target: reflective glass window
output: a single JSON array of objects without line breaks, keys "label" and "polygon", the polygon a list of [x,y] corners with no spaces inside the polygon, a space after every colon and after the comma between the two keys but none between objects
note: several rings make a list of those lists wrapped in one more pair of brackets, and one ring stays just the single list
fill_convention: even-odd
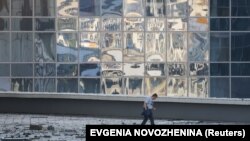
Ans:
[{"label": "reflective glass window", "polygon": [[231,0],[232,9],[231,14],[233,16],[250,16],[250,1],[246,0]]},{"label": "reflective glass window", "polygon": [[33,90],[33,79],[31,78],[12,78],[11,81],[11,90],[15,92],[32,92]]},{"label": "reflective glass window", "polygon": [[103,95],[104,94],[111,94],[115,95],[120,94],[124,94],[123,91],[123,87],[122,78],[116,77],[112,77],[110,78],[104,78],[102,79],[102,83],[101,87]]},{"label": "reflective glass window", "polygon": [[56,66],[55,64],[51,64],[45,63],[47,64],[43,63],[38,63],[34,65],[34,71],[35,71],[34,73],[36,77],[48,77],[55,76],[56,74]]},{"label": "reflective glass window", "polygon": [[172,64],[168,64],[168,75],[171,76],[182,76],[186,75],[186,68],[187,70],[186,64],[180,63],[174,63],[176,64],[170,63]]},{"label": "reflective glass window", "polygon": [[213,76],[229,76],[229,64],[227,63],[210,63],[210,75]]},{"label": "reflective glass window", "polygon": [[77,34],[75,33],[58,33],[57,36],[57,46],[56,44],[57,52],[57,61],[60,62],[76,62],[78,59],[78,51]]},{"label": "reflective glass window", "polygon": [[102,68],[101,72],[102,70],[102,76],[105,77],[120,77],[124,75],[122,63],[102,63],[101,70]]},{"label": "reflective glass window", "polygon": [[232,76],[250,76],[250,63],[232,63],[231,66],[231,70]]},{"label": "reflective glass window", "polygon": [[148,77],[150,78],[145,78],[145,79],[146,95],[150,95],[154,93],[156,93],[161,96],[165,96],[166,94],[166,89],[167,91],[166,86],[166,78],[154,77]]},{"label": "reflective glass window", "polygon": [[84,31],[99,31],[100,29],[100,19],[98,18],[79,18],[79,30]]},{"label": "reflective glass window", "polygon": [[10,21],[9,18],[0,18],[0,31],[8,31],[10,28],[9,23],[10,25]]},{"label": "reflective glass window", "polygon": [[124,18],[124,30],[127,31],[144,31],[144,18]]},{"label": "reflective glass window", "polygon": [[0,64],[0,76],[10,76],[10,64]]},{"label": "reflective glass window", "polygon": [[207,63],[190,63],[189,68],[189,74],[192,76],[208,76],[209,74],[209,64]]},{"label": "reflective glass window", "polygon": [[33,10],[33,0],[12,0],[11,3],[12,3],[11,6],[11,12],[12,14],[10,15],[15,16],[32,16]]},{"label": "reflective glass window", "polygon": [[167,21],[167,29],[170,31],[187,31],[187,18],[168,18]]},{"label": "reflective glass window", "polygon": [[121,18],[103,18],[102,21],[102,30],[105,31],[121,31],[122,24],[120,23],[122,23]]},{"label": "reflective glass window", "polygon": [[165,8],[166,2],[165,0],[156,0],[158,1],[150,0],[146,0],[146,14],[147,16],[160,17],[164,17],[166,12],[166,6]]},{"label": "reflective glass window", "polygon": [[209,0],[189,0],[189,15],[192,16],[198,17],[201,16],[208,16],[209,14],[209,10],[208,6],[209,4]]},{"label": "reflective glass window", "polygon": [[11,82],[9,78],[0,78],[0,92],[9,91],[11,91]]},{"label": "reflective glass window", "polygon": [[186,97],[187,95],[187,90],[188,92],[187,85],[187,79],[185,78],[179,78],[169,77],[167,81],[168,82],[167,85],[167,96],[174,97]]},{"label": "reflective glass window", "polygon": [[15,77],[20,76],[33,76],[33,64],[11,64],[11,76]]},{"label": "reflective glass window", "polygon": [[123,9],[125,18],[126,17],[143,17],[144,15],[144,2],[146,1],[142,0],[125,0],[124,3],[124,7]]},{"label": "reflective glass window", "polygon": [[9,62],[10,60],[10,34],[8,33],[0,33],[0,62]]},{"label": "reflective glass window", "polygon": [[79,6],[80,10],[80,16],[100,16],[100,12],[101,6],[100,8],[101,0],[79,0],[80,2],[79,4],[80,8]]},{"label": "reflective glass window", "polygon": [[35,30],[40,31],[55,31],[55,19],[49,18],[40,18],[38,19],[39,18],[35,19]]},{"label": "reflective glass window", "polygon": [[210,0],[210,16],[229,16],[229,12],[230,6],[229,8],[230,2],[230,0]]},{"label": "reflective glass window", "polygon": [[60,16],[78,16],[78,0],[57,0],[57,15]]},{"label": "reflective glass window", "polygon": [[15,62],[32,62],[33,60],[33,33],[25,33],[21,32],[23,33],[12,33],[11,37],[12,47],[12,61]]},{"label": "reflective glass window", "polygon": [[144,76],[145,66],[144,68],[144,63],[126,63],[122,64],[124,65],[124,75],[127,76]]},{"label": "reflective glass window", "polygon": [[146,70],[146,75],[149,76],[164,76],[166,72],[165,64],[153,63],[147,63],[145,67],[147,68],[145,68]]},{"label": "reflective glass window", "polygon": [[110,16],[114,17],[115,16],[122,16],[123,14],[123,0],[102,0],[102,16]]},{"label": "reflective glass window", "polygon": [[35,36],[34,46],[35,50],[35,61],[38,62],[55,62],[56,58],[56,45],[55,40],[56,42],[56,37],[55,33],[36,33]]},{"label": "reflective glass window", "polygon": [[35,16],[55,16],[55,1],[57,0],[34,0],[35,10]]},{"label": "reflective glass window", "polygon": [[250,82],[250,78],[241,78],[237,77],[235,78],[231,78],[231,97],[234,98],[250,98],[250,93],[249,95],[250,88],[249,86]]},{"label": "reflective glass window", "polygon": [[189,18],[189,31],[208,31],[209,27],[209,25],[208,18],[200,17],[198,18]]},{"label": "reflective glass window", "polygon": [[143,95],[144,93],[144,79],[141,77],[128,77],[124,78],[124,94],[129,95]]},{"label": "reflective glass window", "polygon": [[221,98],[229,98],[230,96],[229,78],[210,78],[210,97]]},{"label": "reflective glass window", "polygon": [[210,33],[210,61],[229,61],[229,40],[230,38],[229,33]]},{"label": "reflective glass window", "polygon": [[60,93],[77,93],[78,91],[78,79],[74,78],[58,78],[57,81],[57,92]]},{"label": "reflective glass window", "polygon": [[77,76],[78,74],[78,65],[76,64],[57,64],[57,76]]},{"label": "reflective glass window", "polygon": [[166,58],[165,58],[166,56],[165,51],[166,53],[166,48],[165,44],[166,44],[165,38],[166,40],[165,33],[161,32],[155,33],[150,32],[152,33],[146,33],[146,61],[149,62],[165,62]]},{"label": "reflective glass window", "polygon": [[250,18],[232,18],[231,21],[231,27],[232,25],[231,30],[234,31],[250,31]]},{"label": "reflective glass window", "polygon": [[197,78],[193,77],[195,78],[189,78],[189,95],[187,96],[191,97],[195,97],[204,98],[208,97],[208,78]]},{"label": "reflective glass window", "polygon": [[33,24],[32,19],[33,18],[12,18],[11,23],[12,23],[11,28],[12,30],[17,31],[32,31]]},{"label": "reflective glass window", "polygon": [[79,92],[82,93],[98,94],[100,93],[100,78],[80,78],[79,87]]},{"label": "reflective glass window", "polygon": [[235,32],[231,33],[231,60],[234,61],[250,61],[250,39],[249,41],[250,37],[250,33],[233,33]]},{"label": "reflective glass window", "polygon": [[38,79],[34,79],[34,91],[37,92],[56,92],[56,79],[52,78],[36,78]]},{"label": "reflective glass window", "polygon": [[170,17],[185,17],[187,16],[188,8],[188,0],[166,0],[167,2],[167,16]]},{"label": "reflective glass window", "polygon": [[0,16],[9,16],[10,12],[10,0],[1,0],[0,3]]},{"label": "reflective glass window", "polygon": [[100,64],[96,64],[92,63],[94,64],[80,64],[80,76],[89,77],[95,77],[100,76],[100,68],[101,70]]},{"label": "reflective glass window", "polygon": [[58,25],[57,29],[60,31],[76,31],[78,28],[78,23],[76,18],[58,18]]},{"label": "reflective glass window", "polygon": [[147,18],[146,27],[147,31],[164,31],[166,30],[165,25],[165,19],[163,18]]}]

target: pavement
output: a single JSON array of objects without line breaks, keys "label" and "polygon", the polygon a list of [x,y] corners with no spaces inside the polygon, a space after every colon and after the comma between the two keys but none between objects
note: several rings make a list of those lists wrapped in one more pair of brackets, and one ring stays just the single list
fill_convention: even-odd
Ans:
[{"label": "pavement", "polygon": [[[106,125],[112,125],[116,124],[121,125],[140,125],[143,119],[127,119],[107,118],[91,117],[83,116],[49,115],[27,114],[0,114],[0,140],[3,141],[85,141],[85,125],[91,125],[95,124]],[[178,120],[156,119],[155,122],[156,125],[208,125],[229,124],[231,123],[215,122],[200,121]]]}]

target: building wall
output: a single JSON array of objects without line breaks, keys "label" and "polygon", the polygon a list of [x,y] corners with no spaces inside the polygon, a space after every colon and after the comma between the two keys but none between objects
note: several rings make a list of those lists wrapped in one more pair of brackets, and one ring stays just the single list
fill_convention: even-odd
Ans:
[{"label": "building wall", "polygon": [[211,97],[222,98],[249,98],[250,68],[250,31],[250,1],[246,0],[111,0],[0,0],[0,91],[31,92],[70,93],[87,94],[92,93],[99,94],[148,95],[157,92],[160,96],[207,98]]}]

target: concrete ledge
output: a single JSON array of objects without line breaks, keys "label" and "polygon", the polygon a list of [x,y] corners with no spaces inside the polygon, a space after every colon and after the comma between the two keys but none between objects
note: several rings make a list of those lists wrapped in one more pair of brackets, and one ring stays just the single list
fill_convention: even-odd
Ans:
[{"label": "concrete ledge", "polygon": [[[100,95],[84,95],[62,94],[50,94],[8,93],[0,93],[0,112],[5,113],[14,113],[49,114],[57,114],[82,115],[104,117],[127,118],[142,118],[140,114],[142,110],[142,104],[145,97],[139,96],[122,96]],[[175,119],[190,120],[213,121],[233,122],[250,123],[250,107],[249,100],[233,99],[201,99],[177,98],[173,98],[161,97],[156,101],[155,106],[158,108],[155,112],[155,117],[162,119]]]}]

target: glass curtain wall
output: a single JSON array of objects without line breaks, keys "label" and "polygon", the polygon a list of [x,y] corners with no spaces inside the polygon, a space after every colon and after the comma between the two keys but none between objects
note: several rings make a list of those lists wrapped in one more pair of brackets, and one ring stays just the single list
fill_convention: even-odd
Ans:
[{"label": "glass curtain wall", "polygon": [[0,0],[0,91],[31,92],[43,92],[91,94],[136,95],[150,95],[157,92],[160,96],[178,97],[207,98],[213,97],[218,98],[249,98],[250,94],[245,93],[250,90],[248,86],[250,79],[250,0],[245,0]]}]

